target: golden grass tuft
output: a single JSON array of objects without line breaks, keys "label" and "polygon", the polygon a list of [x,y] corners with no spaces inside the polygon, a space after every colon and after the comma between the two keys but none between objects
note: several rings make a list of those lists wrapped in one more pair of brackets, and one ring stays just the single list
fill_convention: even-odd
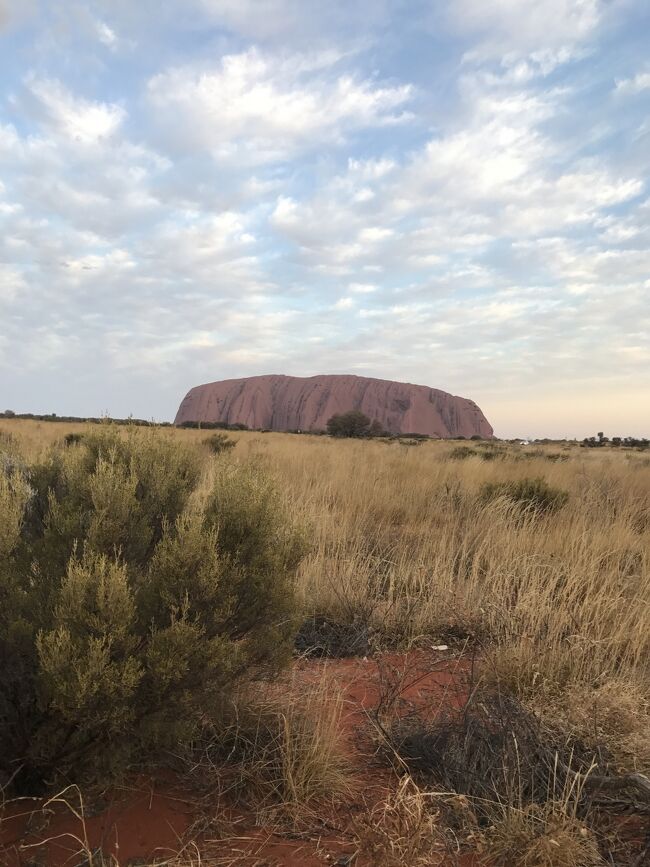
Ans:
[{"label": "golden grass tuft", "polygon": [[505,807],[501,816],[483,836],[482,847],[484,858],[483,863],[492,867],[509,867],[514,864],[520,867],[600,867],[606,864],[599,852],[598,846],[592,833],[587,827],[556,804],[552,803],[544,806],[530,805],[523,808]]},{"label": "golden grass tuft", "polygon": [[441,864],[447,847],[447,842],[435,803],[413,781],[410,777],[406,776],[401,781],[396,791],[356,822],[356,856],[361,862],[383,867],[428,867]]},{"label": "golden grass tuft", "polygon": [[340,733],[343,699],[339,689],[326,674],[314,685],[298,682],[295,675],[287,682],[266,685],[256,682],[240,693],[204,741],[197,746],[190,777],[209,790],[225,776],[230,793],[256,811],[260,820],[296,823],[310,815],[312,811],[345,795],[350,788],[348,763],[342,754]]}]

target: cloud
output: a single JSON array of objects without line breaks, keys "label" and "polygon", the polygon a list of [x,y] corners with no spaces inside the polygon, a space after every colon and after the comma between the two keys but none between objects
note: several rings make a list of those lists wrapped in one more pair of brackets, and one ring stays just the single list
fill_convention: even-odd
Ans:
[{"label": "cloud", "polygon": [[451,21],[456,29],[474,40],[474,46],[465,54],[468,60],[536,55],[538,59],[554,65],[553,52],[566,52],[567,47],[578,45],[590,37],[599,25],[604,15],[605,7],[603,0],[493,0],[489,3],[482,0],[453,0],[448,7]]},{"label": "cloud", "polygon": [[176,153],[206,151],[220,161],[247,163],[285,162],[297,153],[343,143],[348,135],[358,130],[402,123],[410,117],[403,109],[413,94],[411,85],[383,86],[347,73],[333,71],[338,55],[330,53],[308,58],[302,55],[280,58],[251,49],[238,54],[225,55],[216,67],[183,66],[160,73],[149,81],[147,91],[149,101],[164,139]]},{"label": "cloud", "polygon": [[118,131],[126,116],[125,110],[117,104],[83,99],[74,95],[55,79],[31,77],[27,80],[26,85],[33,108],[42,125],[49,129],[54,133],[84,145],[95,144],[112,136]]},{"label": "cloud", "polygon": [[317,4],[306,3],[302,0],[199,0],[196,4],[211,20],[242,36],[256,40],[279,42],[286,45],[287,40],[303,41],[307,39],[318,41],[334,37],[339,41],[358,36],[367,37],[369,33],[387,22],[392,4],[387,0],[331,0],[327,3]]},{"label": "cloud", "polygon": [[115,50],[119,44],[119,40],[116,33],[106,22],[100,20],[96,22],[97,36],[100,42],[110,49]]},{"label": "cloud", "polygon": [[32,15],[33,15],[36,9],[36,0],[0,0],[0,32],[20,25]]},{"label": "cloud", "polygon": [[[638,399],[648,387],[650,224],[642,99],[621,99],[645,91],[647,69],[630,48],[625,4],[592,0],[438,4],[338,0],[318,6],[294,0],[171,0],[163,4],[72,0],[65,13],[45,4],[19,22],[13,2],[1,65],[9,83],[0,102],[0,352],[13,371],[4,400],[17,408],[169,417],[186,388],[203,380],[272,371],[299,374],[351,371],[436,385],[477,399],[502,433],[513,432],[523,406],[531,409],[531,381],[545,403],[534,407],[537,433],[566,432],[552,395],[603,393],[600,406],[622,393],[631,395],[626,418],[642,432]],[[609,16],[620,13],[617,30],[607,27]]]},{"label": "cloud", "polygon": [[26,283],[24,277],[18,268],[0,263],[0,305],[15,301],[26,289]]},{"label": "cloud", "polygon": [[637,94],[645,90],[650,89],[650,71],[642,71],[630,78],[616,80],[616,92],[620,94]]}]

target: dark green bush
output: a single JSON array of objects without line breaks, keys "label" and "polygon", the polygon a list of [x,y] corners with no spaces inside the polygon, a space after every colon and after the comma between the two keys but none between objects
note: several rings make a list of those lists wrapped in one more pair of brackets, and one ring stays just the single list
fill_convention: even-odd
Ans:
[{"label": "dark green bush", "polygon": [[351,410],[344,413],[333,415],[327,422],[327,431],[330,436],[352,438],[366,437],[370,435],[371,421],[364,413],[356,410]]},{"label": "dark green bush", "polygon": [[487,447],[478,453],[480,457],[483,461],[490,461],[498,459],[503,459],[506,454],[503,450],[491,447]]},{"label": "dark green bush", "polygon": [[505,498],[522,507],[525,511],[537,514],[550,514],[560,509],[567,501],[569,496],[567,492],[551,486],[541,478],[505,482],[485,483],[481,489],[481,499],[486,502],[499,498]]},{"label": "dark green bush", "polygon": [[260,471],[244,465],[220,468],[208,498],[193,497],[202,471],[198,451],[151,430],[120,433],[110,428],[84,437],[74,448],[58,447],[43,463],[25,468],[9,462],[0,474],[0,660],[0,787],[12,780],[15,789],[33,792],[58,779],[103,780],[180,744],[193,737],[200,722],[217,712],[234,684],[246,674],[282,664],[290,655],[295,621],[293,575],[305,549],[304,537],[292,524],[273,485]]},{"label": "dark green bush", "polygon": [[479,455],[478,450],[465,446],[459,446],[454,448],[450,451],[448,456],[450,460],[463,460]]},{"label": "dark green bush", "polygon": [[216,433],[204,439],[204,443],[213,454],[221,454],[230,450],[236,446],[236,441],[232,439],[225,434],[221,433]]},{"label": "dark green bush", "polygon": [[83,433],[77,432],[70,432],[63,437],[63,442],[65,446],[72,446],[78,444],[83,438]]}]

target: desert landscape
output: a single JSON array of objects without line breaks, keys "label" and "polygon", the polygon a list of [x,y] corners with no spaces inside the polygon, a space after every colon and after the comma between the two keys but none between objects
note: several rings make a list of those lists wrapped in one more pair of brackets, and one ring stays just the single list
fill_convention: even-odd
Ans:
[{"label": "desert landscape", "polygon": [[585,448],[576,443],[533,444],[338,437],[240,431],[187,429],[11,420],[0,421],[2,453],[3,705],[3,856],[5,864],[352,865],[643,864],[648,852],[649,761],[650,454],[643,448]]},{"label": "desert landscape", "polygon": [[0,867],[650,867],[650,2],[634,0],[0,0],[0,784]]}]

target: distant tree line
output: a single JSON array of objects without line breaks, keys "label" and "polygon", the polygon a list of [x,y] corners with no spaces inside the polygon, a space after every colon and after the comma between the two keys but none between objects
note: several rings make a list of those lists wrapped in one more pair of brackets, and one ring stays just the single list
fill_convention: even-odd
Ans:
[{"label": "distant tree line", "polygon": [[650,448],[650,440],[646,438],[624,437],[615,436],[610,439],[602,432],[598,432],[596,436],[584,438],[580,446],[588,448],[595,448],[608,446],[617,447],[646,449]]},{"label": "distant tree line", "polygon": [[[327,430],[313,430],[291,429],[285,433],[316,435],[328,435],[341,438],[368,438],[381,437],[389,439],[404,438],[419,440],[432,439],[429,435],[416,432],[393,434],[385,429],[377,419],[372,420],[362,412],[354,410],[331,416],[327,423]],[[148,427],[172,427],[172,422],[159,422],[130,417],[126,418],[99,417],[82,417],[56,414],[18,413],[8,409],[0,413],[0,419],[24,419],[40,421],[99,424],[108,422],[119,424]],[[262,433],[271,432],[267,429],[252,429],[244,423],[231,423],[220,421],[205,421],[187,420],[176,426],[185,429],[239,431],[255,430]],[[482,440],[481,435],[472,435],[470,440]],[[465,440],[465,436],[459,435],[448,439]]]},{"label": "distant tree line", "polygon": [[240,431],[249,430],[249,428],[246,424],[240,423],[213,422],[195,421],[186,421],[179,424],[177,427],[189,429],[216,430],[225,430]]},{"label": "distant tree line", "polygon": [[100,417],[79,417],[67,415],[60,416],[55,413],[46,414],[26,413],[17,413],[7,408],[4,412],[0,412],[0,419],[23,419],[41,421],[69,423],[82,423],[99,424],[109,422],[120,424],[148,427],[164,427],[171,426],[171,422],[159,422],[131,417],[125,418],[113,418],[108,416]]}]

